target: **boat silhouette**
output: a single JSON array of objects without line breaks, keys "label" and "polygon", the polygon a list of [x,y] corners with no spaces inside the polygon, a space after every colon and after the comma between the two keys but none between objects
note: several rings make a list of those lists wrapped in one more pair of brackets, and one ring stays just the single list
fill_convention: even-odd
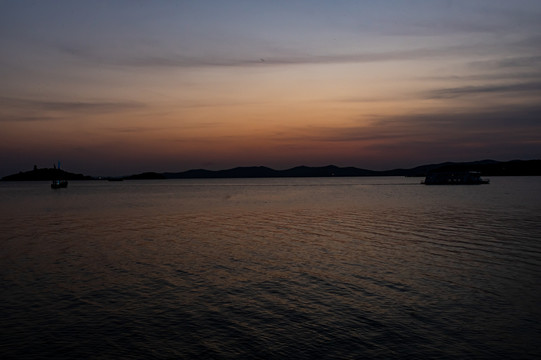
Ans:
[{"label": "boat silhouette", "polygon": [[462,172],[436,172],[427,174],[426,178],[422,183],[426,185],[469,185],[488,184],[489,180],[482,179],[480,176],[480,172],[472,171],[464,171]]},{"label": "boat silhouette", "polygon": [[[51,188],[54,189],[67,188],[68,184],[68,181],[65,179],[53,179],[51,184]],[[54,168],[55,169],[58,176],[56,177],[60,177],[60,175],[64,172],[60,170],[60,162],[58,162],[58,167],[57,169],[55,165]]]}]

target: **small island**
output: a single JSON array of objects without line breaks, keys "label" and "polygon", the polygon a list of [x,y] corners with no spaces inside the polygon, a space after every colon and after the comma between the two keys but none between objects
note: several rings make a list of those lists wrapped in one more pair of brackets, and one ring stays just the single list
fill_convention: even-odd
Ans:
[{"label": "small island", "polygon": [[52,168],[37,168],[37,166],[34,166],[33,170],[18,173],[3,177],[2,180],[5,181],[49,181],[57,179],[70,180],[91,180],[95,179],[94,177],[81,174],[77,174],[68,172],[58,168],[56,166]]}]

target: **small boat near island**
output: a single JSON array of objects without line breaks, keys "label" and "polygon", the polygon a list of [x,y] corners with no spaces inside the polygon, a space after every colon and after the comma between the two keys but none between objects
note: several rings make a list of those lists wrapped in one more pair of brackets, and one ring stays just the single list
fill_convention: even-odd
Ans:
[{"label": "small boat near island", "polygon": [[68,184],[68,181],[66,180],[53,180],[51,184],[51,187],[52,189],[67,188]]},{"label": "small boat near island", "polygon": [[427,174],[426,179],[420,183],[427,185],[470,185],[489,184],[489,180],[481,178],[480,172],[472,171],[467,171],[463,172],[438,172]]},{"label": "small boat near island", "polygon": [[[62,171],[60,165],[61,165],[59,160],[58,165],[58,167],[57,167],[53,165],[54,171],[56,174],[54,179],[52,180],[51,187],[53,189],[67,188],[68,184],[68,181],[66,180],[66,176],[65,172]],[[60,178],[64,177],[63,178],[65,179],[58,179]]]}]

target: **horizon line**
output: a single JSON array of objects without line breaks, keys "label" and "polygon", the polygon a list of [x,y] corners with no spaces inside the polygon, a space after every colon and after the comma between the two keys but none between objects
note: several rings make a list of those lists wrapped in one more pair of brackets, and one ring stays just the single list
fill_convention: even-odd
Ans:
[{"label": "horizon line", "polygon": [[120,178],[127,178],[146,174],[169,175],[182,174],[199,171],[203,172],[214,173],[226,172],[241,169],[249,169],[262,168],[277,172],[285,172],[300,168],[315,169],[335,168],[343,170],[347,169],[371,172],[375,174],[397,171],[411,171],[418,168],[438,166],[454,164],[463,164],[468,165],[494,163],[525,162],[532,161],[540,161],[541,159],[516,159],[504,161],[489,159],[466,161],[447,161],[417,165],[412,167],[399,167],[381,170],[375,170],[353,166],[340,166],[332,164],[317,166],[299,165],[282,169],[277,169],[264,165],[239,166],[215,170],[211,170],[203,168],[194,168],[186,170],[176,171],[146,171],[138,172],[126,175],[90,175],[82,173],[72,173],[64,169],[56,168],[47,168],[49,167],[39,168],[35,165],[33,169],[26,171],[21,171],[1,177],[2,180],[8,177],[14,176],[19,174],[30,173],[37,170],[59,170],[76,175],[80,175],[97,179]]}]

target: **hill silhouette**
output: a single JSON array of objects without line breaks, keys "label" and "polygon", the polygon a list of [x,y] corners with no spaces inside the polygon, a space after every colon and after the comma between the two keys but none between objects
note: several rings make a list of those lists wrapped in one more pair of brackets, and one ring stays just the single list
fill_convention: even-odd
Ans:
[{"label": "hill silhouette", "polygon": [[10,175],[2,178],[3,181],[47,181],[56,179],[69,180],[90,180],[94,179],[93,177],[80,174],[71,173],[57,168],[40,168],[40,170],[36,166],[33,170]]},{"label": "hill silhouette", "polygon": [[541,160],[517,160],[505,162],[490,160],[471,162],[449,162],[424,165],[409,169],[397,169],[381,171],[376,171],[351,167],[339,167],[332,165],[321,167],[300,166],[285,170],[275,170],[264,166],[250,167],[239,167],[231,169],[214,171],[201,169],[175,173],[166,172],[161,174],[167,179],[208,178],[253,178],[276,177],[329,177],[333,176],[340,177],[365,176],[392,176],[425,177],[429,172],[464,171],[479,171],[485,176],[524,176],[541,175]]},{"label": "hill silhouette", "polygon": [[231,169],[214,171],[199,169],[176,173],[163,173],[165,177],[171,179],[194,178],[256,178],[279,177],[318,177],[341,176],[375,176],[378,172],[350,167],[343,168],[332,165],[322,167],[316,167],[300,166],[285,170],[275,170],[264,166],[250,167],[239,167]]},{"label": "hill silhouette", "polygon": [[[216,170],[195,169],[182,172],[166,172],[162,173],[148,172],[115,178],[130,180],[157,179],[185,179],[208,178],[266,178],[289,177],[348,177],[371,176],[396,176],[423,177],[432,172],[480,171],[483,176],[541,176],[541,160],[517,160],[502,162],[491,160],[483,160],[471,162],[451,162],[423,165],[408,169],[399,169],[376,171],[351,167],[340,167],[332,165],[320,167],[299,166],[284,170],[275,170],[264,166],[240,167],[224,170]],[[32,170],[11,175],[1,178],[5,181],[38,181],[58,179],[73,180],[90,180],[98,178],[80,174],[76,174],[55,168],[47,168],[39,169],[35,168]],[[110,177],[103,177],[104,180]]]}]

